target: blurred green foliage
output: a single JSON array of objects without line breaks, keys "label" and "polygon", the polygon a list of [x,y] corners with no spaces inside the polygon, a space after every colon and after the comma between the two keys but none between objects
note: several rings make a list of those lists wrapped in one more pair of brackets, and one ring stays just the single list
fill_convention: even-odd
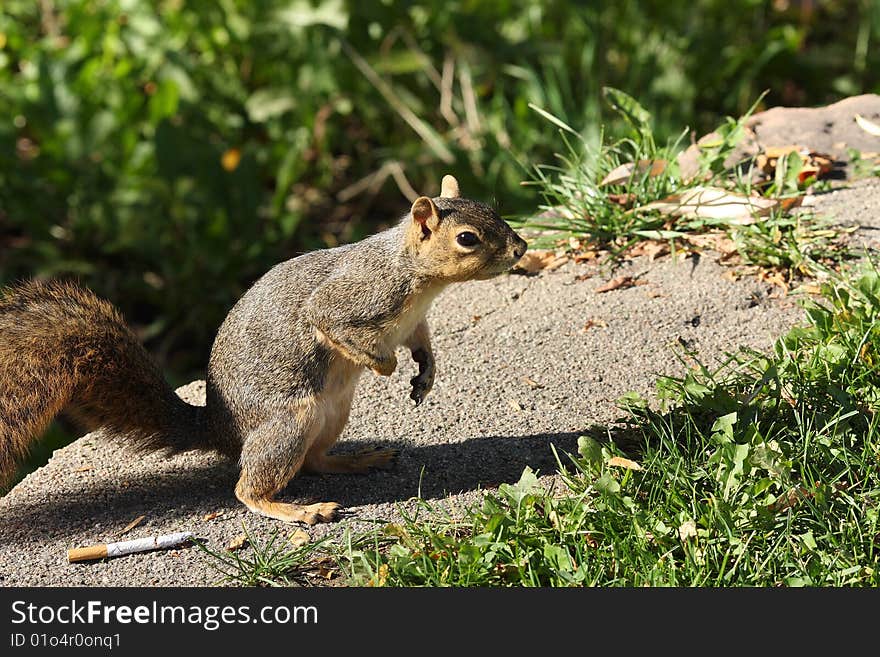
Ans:
[{"label": "blurred green foliage", "polygon": [[661,140],[689,124],[697,132],[716,125],[721,114],[740,115],[765,88],[765,105],[823,103],[880,86],[880,11],[872,0],[696,0],[577,2],[518,0],[448,0],[360,2],[335,0],[4,0],[0,8],[0,284],[26,276],[75,276],[117,304],[178,381],[204,368],[213,334],[238,295],[272,264],[299,251],[358,238],[402,213],[414,192],[436,193],[443,173],[455,172],[465,193],[496,203],[504,214],[527,212],[539,203],[532,191],[519,185],[532,163],[551,160],[560,143],[555,128],[527,107],[531,102],[590,135],[604,122],[600,88],[608,84],[633,94],[653,116]]}]

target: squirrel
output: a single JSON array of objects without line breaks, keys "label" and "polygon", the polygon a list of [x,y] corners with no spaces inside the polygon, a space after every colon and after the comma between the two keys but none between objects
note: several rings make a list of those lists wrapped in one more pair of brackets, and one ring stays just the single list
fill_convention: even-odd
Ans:
[{"label": "squirrel", "polygon": [[432,300],[450,283],[494,277],[510,269],[524,254],[528,245],[489,205],[460,197],[458,181],[444,175],[439,198],[419,197],[395,226],[352,244],[309,252],[275,265],[241,296],[222,323],[213,344],[208,365],[205,407],[186,404],[168,385],[160,369],[112,304],[74,283],[29,281],[8,287],[0,295],[0,483],[8,482],[18,461],[60,412],[88,430],[105,428],[137,449],[174,453],[192,450],[214,451],[239,461],[240,475],[234,495],[251,511],[283,521],[312,524],[335,520],[341,505],[331,501],[303,505],[276,501],[276,496],[300,470],[322,473],[359,473],[392,465],[397,450],[376,449],[354,454],[327,454],[345,428],[358,379],[365,369],[387,377],[397,368],[396,347],[406,346],[419,371],[411,380],[411,398],[419,405],[432,388],[436,369],[426,317]]}]

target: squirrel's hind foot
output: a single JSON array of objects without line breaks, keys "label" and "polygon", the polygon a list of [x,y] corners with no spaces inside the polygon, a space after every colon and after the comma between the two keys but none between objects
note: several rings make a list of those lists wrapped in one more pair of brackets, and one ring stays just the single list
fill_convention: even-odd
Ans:
[{"label": "squirrel's hind foot", "polygon": [[272,499],[275,494],[257,493],[248,487],[247,479],[243,476],[239,481],[235,491],[237,498],[252,512],[289,523],[301,522],[310,525],[314,525],[320,522],[330,522],[336,519],[341,505],[335,502],[323,502],[304,505],[300,504],[279,502]]},{"label": "squirrel's hind foot", "polygon": [[334,502],[324,502],[305,505],[279,502],[268,500],[251,500],[247,501],[241,500],[253,512],[288,523],[305,523],[309,525],[314,525],[321,522],[331,522],[337,519],[341,505]]}]

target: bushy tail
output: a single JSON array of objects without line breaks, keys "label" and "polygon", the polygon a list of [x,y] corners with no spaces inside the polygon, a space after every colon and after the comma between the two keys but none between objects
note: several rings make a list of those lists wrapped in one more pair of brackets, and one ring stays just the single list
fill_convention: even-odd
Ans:
[{"label": "bushy tail", "polygon": [[31,443],[40,437],[54,417],[63,411],[87,430],[105,427],[113,434],[122,436],[138,448],[177,451],[213,448],[208,443],[204,427],[203,408],[184,403],[168,385],[159,368],[113,306],[87,290],[69,283],[51,282],[29,282],[0,291],[0,488],[11,477],[18,462],[27,452]]}]

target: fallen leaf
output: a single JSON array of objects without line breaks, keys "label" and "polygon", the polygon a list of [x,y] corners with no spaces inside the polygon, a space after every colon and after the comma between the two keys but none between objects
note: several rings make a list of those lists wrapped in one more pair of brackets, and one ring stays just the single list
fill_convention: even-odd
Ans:
[{"label": "fallen leaf", "polygon": [[787,295],[789,291],[789,283],[781,272],[773,271],[761,270],[758,274],[759,279],[768,282],[783,289],[785,295]]},{"label": "fallen leaf", "polygon": [[594,260],[602,253],[595,250],[587,250],[582,252],[581,252],[574,255],[574,261],[577,263],[581,263],[587,261]]},{"label": "fallen leaf", "polygon": [[735,242],[723,232],[712,232],[700,234],[685,235],[683,239],[689,244],[698,248],[709,248],[721,254],[723,260],[738,254],[738,248]]},{"label": "fallen leaf", "polygon": [[222,512],[216,511],[208,513],[204,516],[203,517],[203,521],[209,521],[217,518],[221,516],[222,516]]},{"label": "fallen leaf", "polygon": [[231,148],[226,150],[221,157],[221,167],[228,172],[234,171],[239,165],[241,158],[241,153],[239,149],[235,148]]},{"label": "fallen leaf", "polygon": [[607,323],[603,320],[599,319],[589,319],[584,325],[582,330],[585,331],[595,327],[603,328],[607,327]]},{"label": "fallen leaf", "polygon": [[528,251],[517,263],[513,270],[515,272],[523,272],[527,274],[534,274],[541,270],[553,271],[563,265],[568,260],[568,256],[564,255],[557,256],[555,252],[551,251]]},{"label": "fallen leaf", "polygon": [[544,386],[527,376],[522,377],[522,379],[526,384],[533,388],[543,388]]},{"label": "fallen leaf", "polygon": [[387,564],[381,564],[379,567],[375,577],[370,579],[366,586],[373,587],[382,587],[386,585],[389,572],[389,568]]},{"label": "fallen leaf", "polygon": [[301,529],[296,529],[288,538],[288,540],[293,546],[297,548],[309,543],[311,539],[310,535],[305,531]]},{"label": "fallen leaf", "polygon": [[782,495],[773,503],[769,505],[768,509],[772,512],[777,512],[786,510],[795,506],[801,501],[813,496],[809,490],[803,487],[797,487],[791,489]]},{"label": "fallen leaf", "polygon": [[874,136],[880,136],[880,125],[866,119],[859,114],[856,114],[854,118],[857,124],[864,130],[870,134]]},{"label": "fallen leaf", "polygon": [[140,515],[132,521],[124,528],[120,531],[118,535],[122,535],[126,533],[140,524],[145,519],[145,515]]},{"label": "fallen leaf", "polygon": [[670,246],[668,242],[655,240],[644,240],[636,244],[629,250],[628,255],[633,257],[645,255],[653,262],[656,258],[670,253]]},{"label": "fallen leaf", "polygon": [[622,457],[615,456],[609,459],[607,463],[609,466],[620,467],[632,470],[640,471],[644,468],[636,462]]},{"label": "fallen leaf", "polygon": [[690,538],[694,538],[698,537],[695,521],[689,520],[681,524],[678,529],[678,533],[681,541],[684,542]]},{"label": "fallen leaf", "polygon": [[631,162],[625,163],[617,167],[607,174],[599,184],[599,186],[612,185],[627,183],[630,179],[647,174],[649,177],[656,177],[664,172],[668,163],[664,160],[650,160],[644,159],[637,162]]},{"label": "fallen leaf", "polygon": [[619,289],[624,289],[640,285],[646,285],[648,281],[643,281],[627,275],[613,279],[595,289],[595,293],[602,293]]},{"label": "fallen leaf", "polygon": [[229,551],[234,551],[239,550],[245,547],[248,543],[248,539],[246,534],[240,534],[234,538],[227,544],[226,549]]},{"label": "fallen leaf", "polygon": [[757,216],[765,216],[780,204],[777,200],[760,197],[750,197],[713,187],[698,186],[639,207],[639,211],[654,210],[668,216],[692,219],[728,219],[730,224],[745,225],[755,223]]}]

